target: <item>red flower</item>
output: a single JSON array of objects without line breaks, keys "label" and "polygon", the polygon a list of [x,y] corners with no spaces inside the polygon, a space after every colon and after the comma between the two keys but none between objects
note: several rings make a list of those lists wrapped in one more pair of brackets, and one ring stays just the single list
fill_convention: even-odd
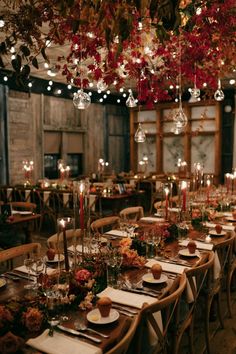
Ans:
[{"label": "red flower", "polygon": [[82,270],[78,270],[75,274],[75,280],[79,283],[84,283],[88,281],[91,277],[91,273],[86,269],[80,269]]}]

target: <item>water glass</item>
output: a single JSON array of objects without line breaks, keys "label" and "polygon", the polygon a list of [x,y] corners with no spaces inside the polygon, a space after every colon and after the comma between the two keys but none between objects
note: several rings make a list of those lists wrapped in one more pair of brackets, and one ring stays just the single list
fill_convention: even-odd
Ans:
[{"label": "water glass", "polygon": [[24,261],[24,265],[26,268],[28,272],[28,278],[29,284],[24,285],[24,288],[27,289],[32,289],[34,288],[34,284],[32,284],[30,276],[32,267],[34,262],[34,259],[30,258],[26,258]]}]

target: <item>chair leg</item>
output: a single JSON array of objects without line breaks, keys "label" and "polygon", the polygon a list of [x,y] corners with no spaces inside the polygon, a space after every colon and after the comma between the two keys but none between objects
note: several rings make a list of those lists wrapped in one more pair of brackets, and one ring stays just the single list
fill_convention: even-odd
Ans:
[{"label": "chair leg", "polygon": [[222,315],[221,304],[221,289],[217,295],[217,310],[220,323],[222,329],[224,328],[224,324]]},{"label": "chair leg", "polygon": [[232,312],[231,295],[231,284],[233,275],[233,271],[230,271],[227,277],[226,282],[226,291],[227,301],[227,305],[228,309],[229,317],[232,318]]},{"label": "chair leg", "polygon": [[194,320],[192,319],[191,323],[188,329],[188,333],[189,347],[189,352],[190,354],[194,354],[193,338],[194,326]]},{"label": "chair leg", "polygon": [[211,353],[210,348],[210,333],[209,329],[210,315],[210,311],[212,302],[212,298],[207,298],[206,301],[205,318],[205,336],[206,348],[206,352],[209,354]]}]

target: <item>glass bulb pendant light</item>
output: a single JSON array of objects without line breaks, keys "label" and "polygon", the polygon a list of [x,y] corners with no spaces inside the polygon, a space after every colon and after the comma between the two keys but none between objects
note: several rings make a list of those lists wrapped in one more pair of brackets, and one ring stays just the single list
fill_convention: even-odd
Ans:
[{"label": "glass bulb pendant light", "polygon": [[146,139],[146,136],[144,130],[143,131],[141,123],[139,123],[138,128],[135,134],[135,137],[134,138],[137,143],[144,143]]},{"label": "glass bulb pendant light", "polygon": [[218,89],[215,91],[214,96],[215,100],[218,101],[223,101],[225,96],[224,97],[224,93],[221,88],[221,81],[222,80],[218,79]]},{"label": "glass bulb pendant light", "polygon": [[137,105],[137,104],[134,97],[133,98],[133,94],[131,90],[129,94],[129,95],[126,101],[126,106],[130,108],[136,107]]},{"label": "glass bulb pendant light", "polygon": [[73,103],[74,105],[77,109],[82,110],[87,109],[91,103],[91,99],[89,95],[82,90],[84,89],[80,89],[79,92],[75,93],[73,99]]},{"label": "glass bulb pendant light", "polygon": [[199,98],[200,96],[200,89],[197,88],[196,81],[196,73],[194,76],[194,85],[193,89],[190,90],[190,95],[191,93],[192,98]]},{"label": "glass bulb pendant light", "polygon": [[97,83],[97,89],[101,91],[105,91],[108,87],[108,86],[104,81],[103,79],[99,79]]}]

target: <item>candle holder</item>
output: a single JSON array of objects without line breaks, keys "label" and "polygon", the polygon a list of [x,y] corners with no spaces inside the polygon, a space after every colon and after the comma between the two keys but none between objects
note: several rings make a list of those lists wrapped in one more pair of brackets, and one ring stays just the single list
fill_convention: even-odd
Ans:
[{"label": "candle holder", "polygon": [[62,240],[63,245],[64,261],[65,271],[68,272],[70,271],[69,257],[68,254],[67,233],[70,232],[74,232],[75,235],[75,226],[74,219],[70,217],[65,217],[63,218],[59,218],[57,221],[57,238],[58,258],[58,265],[59,273],[61,270],[61,266],[62,260],[60,251],[61,247],[60,248],[61,240]]},{"label": "candle holder", "polygon": [[26,160],[22,161],[24,176],[24,186],[31,185],[33,181],[33,177],[34,163],[32,160],[28,161],[29,160]]},{"label": "candle holder", "polygon": [[194,164],[193,181],[193,191],[197,191],[202,185],[203,181],[203,165],[199,162],[195,163]]}]

